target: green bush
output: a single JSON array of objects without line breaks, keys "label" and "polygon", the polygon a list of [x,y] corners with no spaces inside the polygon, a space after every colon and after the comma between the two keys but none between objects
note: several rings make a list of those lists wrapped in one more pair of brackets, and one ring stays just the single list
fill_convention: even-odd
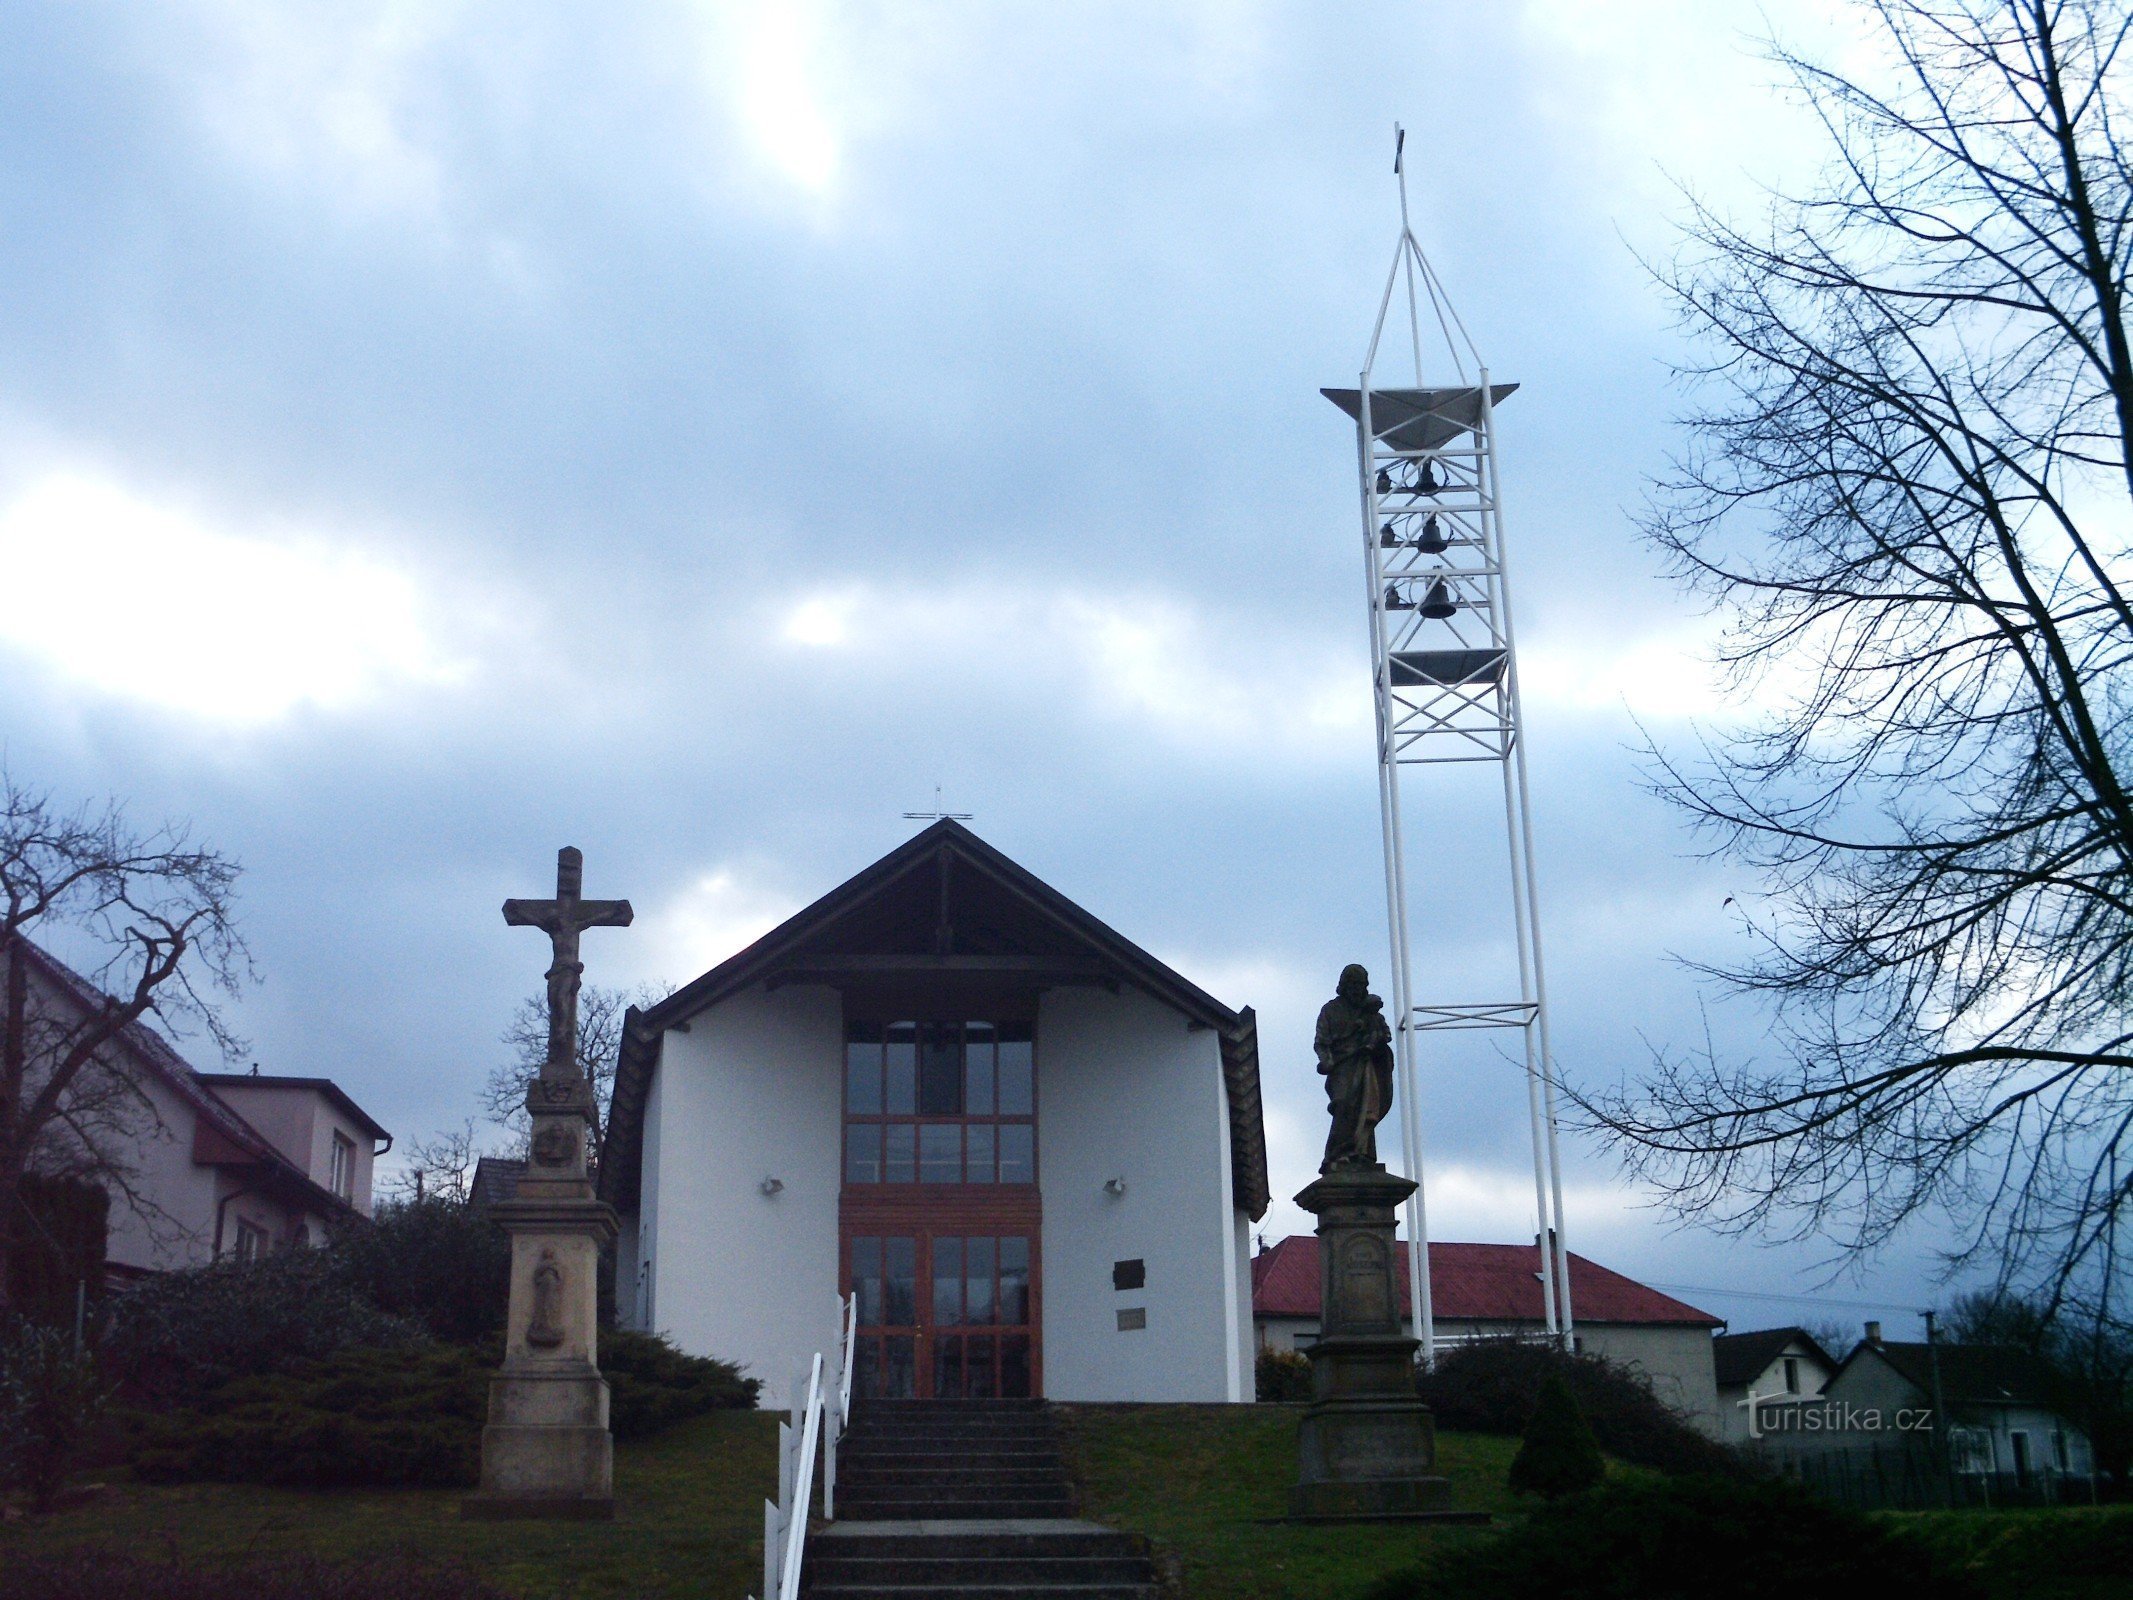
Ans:
[{"label": "green bush", "polygon": [[373,1223],[352,1224],[338,1231],[328,1248],[335,1279],[384,1312],[420,1325],[436,1340],[451,1343],[474,1343],[502,1333],[509,1287],[510,1251],[508,1236],[482,1215],[457,1202],[433,1198],[380,1205]]},{"label": "green bush", "polygon": [[0,1566],[0,1600],[510,1600],[465,1569],[434,1566],[402,1556],[375,1555],[357,1563],[336,1563],[309,1556],[211,1565],[197,1560],[150,1560],[106,1549],[84,1548],[53,1557],[14,1556]]},{"label": "green bush", "polygon": [[1279,1350],[1263,1345],[1258,1348],[1255,1367],[1256,1399],[1262,1402],[1282,1402],[1309,1401],[1312,1396],[1311,1364],[1306,1356],[1291,1350]]},{"label": "green bush", "polygon": [[251,1263],[223,1262],[202,1268],[157,1275],[112,1298],[101,1355],[130,1398],[152,1404],[186,1404],[233,1380],[287,1371],[352,1346],[408,1349],[426,1342],[422,1325],[384,1312],[347,1281],[343,1266],[329,1249],[285,1251]]},{"label": "green bush", "polygon": [[[480,1345],[423,1345],[385,1349],[352,1347],[277,1372],[234,1379],[185,1404],[132,1415],[135,1470],[150,1481],[237,1481],[287,1485],[470,1485],[478,1480],[480,1431],[486,1418],[488,1380],[503,1358],[500,1340]],[[610,1384],[611,1428],[617,1439],[639,1438],[712,1410],[753,1408],[760,1385],[727,1362],[685,1355],[659,1336],[611,1330],[601,1334],[601,1362]]]},{"label": "green bush", "polygon": [[1553,1373],[1543,1383],[1532,1419],[1508,1475],[1509,1488],[1524,1493],[1536,1493],[1552,1500],[1596,1486],[1605,1476],[1605,1465],[1598,1445],[1565,1380]]},{"label": "green bush", "polygon": [[148,1481],[221,1480],[287,1485],[470,1485],[479,1479],[479,1433],[485,1417],[487,1382],[495,1357],[465,1346],[429,1346],[412,1349],[349,1348],[279,1373],[235,1379],[190,1405],[137,1416],[134,1467]]},{"label": "green bush", "polygon": [[1704,1435],[1654,1395],[1643,1375],[1594,1356],[1566,1354],[1553,1345],[1504,1338],[1456,1346],[1438,1356],[1435,1367],[1420,1373],[1421,1396],[1432,1406],[1438,1428],[1520,1436],[1534,1413],[1544,1384],[1550,1376],[1561,1376],[1602,1449],[1621,1460],[1669,1473],[1744,1477],[1752,1475],[1742,1456]]},{"label": "green bush", "polygon": [[1521,1527],[1487,1539],[1443,1548],[1427,1571],[1412,1567],[1390,1575],[1368,1591],[1366,1600],[1468,1600],[1708,1600],[1794,1600],[1821,1594],[1930,1595],[1937,1600],[1980,1600],[1982,1589],[1896,1527],[1823,1503],[1783,1483],[1673,1477],[1610,1485],[1544,1505]]},{"label": "green bush", "polygon": [[697,1415],[720,1409],[754,1409],[761,1381],[742,1376],[738,1367],[722,1360],[690,1356],[678,1350],[664,1336],[607,1328],[599,1334],[599,1363],[610,1384],[610,1424],[616,1439],[640,1438]]},{"label": "green bush", "polygon": [[90,1353],[76,1350],[71,1334],[18,1318],[0,1325],[0,1485],[26,1490],[33,1511],[49,1512],[88,1430],[105,1404],[106,1390]]}]

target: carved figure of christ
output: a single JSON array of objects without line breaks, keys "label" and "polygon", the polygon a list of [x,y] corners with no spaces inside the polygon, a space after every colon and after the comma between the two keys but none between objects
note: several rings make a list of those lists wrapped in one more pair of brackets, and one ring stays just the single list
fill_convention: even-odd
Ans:
[{"label": "carved figure of christ", "polygon": [[548,1048],[539,1078],[548,1082],[580,1079],[576,1055],[577,1013],[583,966],[579,958],[580,931],[593,927],[627,927],[634,917],[628,900],[587,900],[582,898],[583,857],[578,848],[564,847],[558,853],[556,897],[549,900],[507,899],[502,908],[507,925],[537,927],[550,935],[553,961],[547,972]]}]

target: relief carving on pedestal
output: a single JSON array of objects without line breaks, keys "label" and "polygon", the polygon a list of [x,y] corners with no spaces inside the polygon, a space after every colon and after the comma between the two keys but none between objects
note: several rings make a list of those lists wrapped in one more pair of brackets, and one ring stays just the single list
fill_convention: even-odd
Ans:
[{"label": "relief carving on pedestal", "polygon": [[532,1313],[526,1336],[528,1345],[544,1348],[553,1348],[564,1343],[565,1333],[560,1321],[563,1279],[555,1250],[543,1249],[532,1276]]}]

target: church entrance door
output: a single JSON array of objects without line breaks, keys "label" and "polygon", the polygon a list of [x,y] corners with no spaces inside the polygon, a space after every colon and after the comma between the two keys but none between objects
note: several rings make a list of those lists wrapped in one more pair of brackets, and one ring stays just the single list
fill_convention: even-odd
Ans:
[{"label": "church entrance door", "polygon": [[888,1398],[1019,1398],[1041,1396],[1041,1205],[1035,1170],[1036,1096],[1033,1030],[1028,1023],[997,1017],[987,1020],[847,1021],[844,1180],[839,1211],[845,1289],[859,1298],[859,1341],[854,1378],[858,1394]]},{"label": "church entrance door", "polygon": [[1025,1398],[1039,1394],[1037,1325],[1034,1308],[1035,1239],[1027,1232],[924,1232],[913,1234],[853,1234],[847,1240],[848,1282],[860,1301],[855,1389],[861,1395],[889,1398]]}]

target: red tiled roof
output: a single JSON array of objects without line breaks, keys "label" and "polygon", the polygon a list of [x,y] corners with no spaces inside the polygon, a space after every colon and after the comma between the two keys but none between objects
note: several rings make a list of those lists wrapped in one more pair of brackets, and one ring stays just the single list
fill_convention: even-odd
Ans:
[{"label": "red tiled roof", "polygon": [[[1433,1242],[1428,1246],[1433,1316],[1440,1320],[1541,1323],[1543,1315],[1538,1246]],[[1716,1328],[1722,1320],[1572,1253],[1569,1257],[1573,1316],[1578,1323],[1682,1324]],[[1321,1309],[1318,1240],[1314,1235],[1289,1236],[1251,1260],[1254,1316],[1318,1318]],[[1403,1245],[1395,1258],[1402,1304],[1408,1295],[1408,1258]]]}]

